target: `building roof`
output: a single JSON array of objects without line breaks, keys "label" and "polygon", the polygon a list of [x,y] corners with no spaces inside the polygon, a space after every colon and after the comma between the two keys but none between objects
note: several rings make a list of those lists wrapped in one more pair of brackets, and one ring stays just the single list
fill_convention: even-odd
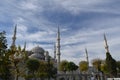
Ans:
[{"label": "building roof", "polygon": [[36,53],[43,54],[44,56],[44,52],[45,52],[43,48],[38,46],[34,47],[31,51],[34,53]]},{"label": "building roof", "polygon": [[34,58],[38,59],[43,60],[45,56],[44,57],[44,52],[45,52],[43,48],[38,46],[34,47],[31,51],[32,51],[32,54],[28,57],[30,58]]},{"label": "building roof", "polygon": [[33,58],[43,60],[44,59],[44,55],[42,55],[38,53],[35,53],[31,55],[30,54],[29,58]]}]

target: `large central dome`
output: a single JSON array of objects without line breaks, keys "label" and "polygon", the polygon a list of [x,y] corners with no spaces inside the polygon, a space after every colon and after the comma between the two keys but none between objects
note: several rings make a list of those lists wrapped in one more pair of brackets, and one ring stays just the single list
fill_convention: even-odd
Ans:
[{"label": "large central dome", "polygon": [[32,50],[33,54],[34,53],[44,54],[44,49],[38,46],[36,48],[35,46]]},{"label": "large central dome", "polygon": [[30,55],[29,58],[34,58],[42,60],[44,60],[44,56],[45,58],[44,53],[45,52],[44,49],[38,46],[36,47],[35,47],[31,50],[33,54]]}]

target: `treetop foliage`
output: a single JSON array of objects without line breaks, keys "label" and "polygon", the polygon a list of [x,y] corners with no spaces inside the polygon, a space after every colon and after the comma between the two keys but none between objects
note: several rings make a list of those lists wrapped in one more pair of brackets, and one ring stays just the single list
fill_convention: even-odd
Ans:
[{"label": "treetop foliage", "polygon": [[72,71],[77,70],[78,67],[75,63],[66,61],[67,60],[62,60],[64,61],[61,61],[59,68],[60,71]]},{"label": "treetop foliage", "polygon": [[81,61],[79,64],[79,68],[81,72],[84,72],[88,70],[88,62],[86,61]]},{"label": "treetop foliage", "polygon": [[109,72],[112,76],[116,76],[117,75],[117,71],[116,68],[117,70],[117,65],[115,60],[114,60],[110,54],[111,53],[106,53],[106,62],[107,68]]}]

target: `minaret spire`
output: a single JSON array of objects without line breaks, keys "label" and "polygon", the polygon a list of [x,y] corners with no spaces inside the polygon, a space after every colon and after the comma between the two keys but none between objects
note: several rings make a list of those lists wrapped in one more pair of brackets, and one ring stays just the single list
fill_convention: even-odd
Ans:
[{"label": "minaret spire", "polygon": [[23,50],[25,51],[26,49],[26,43],[25,41]]},{"label": "minaret spire", "polygon": [[56,59],[56,44],[54,44],[54,59]]},{"label": "minaret spire", "polygon": [[109,47],[107,41],[106,35],[104,33],[104,39],[106,52],[109,52]]},{"label": "minaret spire", "polygon": [[86,58],[88,65],[89,68],[89,64],[88,53],[87,48],[85,48]]},{"label": "minaret spire", "polygon": [[61,56],[60,49],[60,30],[58,26],[57,38],[56,49],[57,53],[56,51],[57,55],[57,63],[59,67],[60,59],[60,54]]},{"label": "minaret spire", "polygon": [[11,47],[15,47],[15,42],[16,38],[17,26],[18,25],[15,25],[14,32],[12,39],[12,43]]}]

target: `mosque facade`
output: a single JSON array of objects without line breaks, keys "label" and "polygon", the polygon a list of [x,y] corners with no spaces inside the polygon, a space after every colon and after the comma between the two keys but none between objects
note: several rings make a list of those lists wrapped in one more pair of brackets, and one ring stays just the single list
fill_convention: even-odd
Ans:
[{"label": "mosque facade", "polygon": [[[34,47],[29,51],[27,51],[28,55],[28,58],[33,59],[37,59],[41,61],[48,61],[49,58],[50,60],[50,61],[54,62],[55,65],[58,69],[58,67],[60,63],[60,54],[61,56],[60,49],[60,30],[58,26],[57,38],[56,39],[56,44],[54,46],[54,57],[52,57],[50,56],[48,51],[44,50],[42,47],[38,46]],[[17,30],[17,26],[16,24],[14,31],[14,33],[12,39],[12,43],[11,47],[14,47],[15,46],[16,36]],[[25,43],[25,45],[26,45],[26,44]]]}]

